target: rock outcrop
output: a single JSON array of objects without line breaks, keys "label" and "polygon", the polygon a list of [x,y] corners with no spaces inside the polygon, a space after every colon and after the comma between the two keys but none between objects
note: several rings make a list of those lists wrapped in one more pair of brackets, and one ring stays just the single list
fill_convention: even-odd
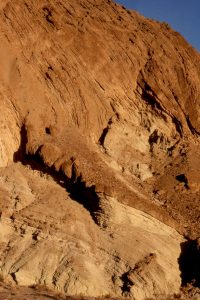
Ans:
[{"label": "rock outcrop", "polygon": [[[200,55],[177,33],[166,24],[147,19],[108,0],[41,0],[5,0],[0,3],[0,106],[2,112],[0,118],[0,273],[3,281],[11,285],[45,285],[49,288],[70,296],[91,296],[130,297],[137,300],[149,298],[156,299],[179,293],[182,285],[192,284],[198,289],[200,280],[198,270],[187,277],[191,251],[184,251],[200,237],[199,206],[200,187],[198,178],[200,163],[198,150],[200,129]],[[199,249],[195,257],[198,263]]]}]

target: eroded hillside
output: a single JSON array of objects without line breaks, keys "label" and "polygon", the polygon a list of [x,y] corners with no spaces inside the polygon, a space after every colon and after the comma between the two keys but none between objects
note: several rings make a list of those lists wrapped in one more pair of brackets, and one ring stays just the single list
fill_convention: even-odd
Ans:
[{"label": "eroded hillside", "polygon": [[165,297],[180,293],[180,289],[191,283],[197,291],[200,285],[199,262],[200,211],[199,206],[200,187],[199,182],[200,157],[198,152],[200,128],[200,56],[183,38],[166,24],[146,19],[135,12],[127,10],[109,0],[57,0],[53,1],[5,0],[0,3],[0,102],[1,109],[0,122],[0,205],[1,216],[0,231],[0,272],[2,280],[7,284],[25,286],[42,285],[68,296],[115,297],[128,297],[139,299]]}]

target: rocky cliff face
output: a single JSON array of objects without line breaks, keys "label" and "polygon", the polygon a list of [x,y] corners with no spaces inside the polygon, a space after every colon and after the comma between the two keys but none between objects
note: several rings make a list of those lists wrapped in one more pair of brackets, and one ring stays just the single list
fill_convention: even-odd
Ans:
[{"label": "rocky cliff face", "polygon": [[1,108],[0,137],[0,209],[1,213],[0,234],[0,271],[2,280],[12,285],[46,285],[51,289],[69,295],[128,297],[135,299],[157,298],[179,293],[181,287],[192,283],[197,289],[200,283],[198,265],[199,260],[198,243],[200,228],[199,198],[200,194],[199,176],[200,158],[199,153],[200,115],[200,56],[184,39],[165,24],[146,19],[135,12],[129,11],[109,0],[57,0],[53,1],[5,0],[0,3],[0,104]]}]

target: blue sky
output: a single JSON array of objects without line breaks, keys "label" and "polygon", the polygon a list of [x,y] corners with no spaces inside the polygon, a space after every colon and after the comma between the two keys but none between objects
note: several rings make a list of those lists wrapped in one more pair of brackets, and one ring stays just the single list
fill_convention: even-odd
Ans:
[{"label": "blue sky", "polygon": [[182,34],[191,45],[200,51],[200,0],[114,0],[117,2],[127,7],[127,8],[134,9],[141,13],[144,16],[169,23],[171,27]]}]

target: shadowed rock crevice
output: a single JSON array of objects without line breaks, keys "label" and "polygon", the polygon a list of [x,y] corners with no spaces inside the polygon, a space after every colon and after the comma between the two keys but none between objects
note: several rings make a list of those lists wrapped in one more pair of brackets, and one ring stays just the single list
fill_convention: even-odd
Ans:
[{"label": "shadowed rock crevice", "polygon": [[51,128],[50,127],[46,127],[45,130],[46,134],[51,135]]},{"label": "shadowed rock crevice", "polygon": [[164,110],[158,100],[156,93],[152,90],[151,86],[147,83],[143,77],[144,76],[140,73],[138,77],[137,84],[137,89],[136,89],[140,95],[142,100],[148,105],[149,105],[156,114],[161,114],[165,119],[165,117],[163,114]]},{"label": "shadowed rock crevice", "polygon": [[27,136],[27,132],[25,124],[22,124],[20,132],[20,144],[18,150],[14,153],[13,157],[13,161],[16,162],[20,161],[21,162],[23,163],[25,159],[26,153],[26,147],[28,140]]},{"label": "shadowed rock crevice", "polygon": [[185,174],[180,174],[176,176],[176,180],[182,183],[184,183],[184,187],[187,189],[189,189],[188,180]]},{"label": "shadowed rock crevice", "polygon": [[44,7],[43,10],[46,21],[54,27],[55,25],[52,14],[52,10],[51,12],[50,8],[46,7]]},{"label": "shadowed rock crevice", "polygon": [[172,121],[174,124],[177,132],[179,133],[180,137],[183,137],[183,127],[181,123],[176,117],[172,117]]},{"label": "shadowed rock crevice", "polygon": [[162,112],[162,108],[159,102],[157,101],[156,96],[155,94],[147,83],[145,83],[144,86],[142,93],[142,99],[148,104],[152,107],[152,109]]},{"label": "shadowed rock crevice", "polygon": [[13,280],[17,285],[18,283],[16,277],[16,275],[15,275],[17,271],[15,272],[10,273],[11,276]]},{"label": "shadowed rock crevice", "polygon": [[[71,178],[67,177],[62,170],[57,171],[52,167],[47,166],[43,161],[40,155],[40,151],[42,146],[39,147],[35,154],[27,154],[26,149],[26,145],[28,141],[27,137],[27,133],[25,124],[23,124],[20,132],[21,134],[21,140],[20,145],[18,151],[14,153],[14,162],[20,162],[24,165],[30,166],[32,170],[36,170],[44,174],[51,176],[53,180],[68,192],[71,199],[81,204],[90,212],[91,216],[96,223],[98,223],[96,216],[100,211],[99,202],[99,198],[95,190],[95,185],[88,187],[86,186],[86,182],[82,181],[82,177],[80,174],[77,178],[76,170],[74,168],[74,164],[72,164],[72,171]],[[45,130],[47,134],[50,134],[50,129],[47,127]]]},{"label": "shadowed rock crevice", "polygon": [[200,133],[195,129],[190,120],[189,116],[186,116],[186,119],[188,127],[193,135],[198,135],[196,136],[200,135]]},{"label": "shadowed rock crevice", "polygon": [[196,287],[200,288],[200,244],[198,240],[189,240],[181,244],[181,254],[178,260],[181,273],[182,285],[184,287],[188,285],[188,284],[192,284],[195,288]]},{"label": "shadowed rock crevice", "polygon": [[134,284],[132,280],[130,278],[130,271],[129,271],[127,272],[126,272],[122,275],[120,279],[121,279],[123,283],[121,288],[122,292],[122,295],[125,296],[129,294],[131,290],[131,288]]},{"label": "shadowed rock crevice", "polygon": [[109,119],[108,124],[103,130],[101,135],[99,139],[99,143],[103,148],[104,146],[105,139],[111,127],[112,123],[112,119]]},{"label": "shadowed rock crevice", "polygon": [[53,167],[51,168],[45,165],[38,153],[40,152],[40,148],[35,155],[26,155],[26,161],[24,161],[24,164],[31,166],[32,170],[37,170],[43,173],[51,176],[57,184],[66,189],[71,199],[83,205],[89,212],[95,223],[97,223],[96,214],[100,211],[99,202],[99,198],[95,191],[95,185],[87,187],[85,182],[81,180],[81,175],[74,182],[75,176],[72,168],[72,178],[67,178],[65,174],[61,171],[57,172]]}]

